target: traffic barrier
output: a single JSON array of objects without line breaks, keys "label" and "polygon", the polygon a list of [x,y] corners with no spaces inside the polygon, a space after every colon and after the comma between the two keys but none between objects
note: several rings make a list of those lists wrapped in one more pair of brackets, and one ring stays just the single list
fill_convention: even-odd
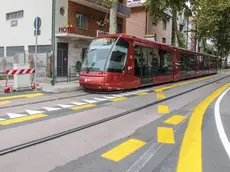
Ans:
[{"label": "traffic barrier", "polygon": [[[23,64],[19,65],[21,64],[14,64],[14,68],[18,68],[20,69],[7,70],[6,71],[6,85],[4,89],[4,92],[7,93],[12,93],[14,89],[15,90],[21,90],[32,89],[36,89],[36,87],[40,84],[32,82],[34,81],[35,69],[31,68],[33,69],[28,68],[28,69],[22,67],[29,67],[29,65]],[[14,77],[14,85],[8,85],[8,77],[11,75],[15,76]],[[32,79],[30,84],[30,82],[30,75],[32,75]],[[20,67],[23,68],[21,70]]]}]

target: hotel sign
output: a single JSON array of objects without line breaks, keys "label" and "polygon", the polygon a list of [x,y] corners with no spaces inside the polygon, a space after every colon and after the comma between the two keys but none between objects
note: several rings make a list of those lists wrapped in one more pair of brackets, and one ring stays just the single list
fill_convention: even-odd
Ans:
[{"label": "hotel sign", "polygon": [[73,25],[66,25],[63,27],[59,27],[59,32],[62,33],[75,33],[76,35],[77,31],[77,28],[74,28]]}]

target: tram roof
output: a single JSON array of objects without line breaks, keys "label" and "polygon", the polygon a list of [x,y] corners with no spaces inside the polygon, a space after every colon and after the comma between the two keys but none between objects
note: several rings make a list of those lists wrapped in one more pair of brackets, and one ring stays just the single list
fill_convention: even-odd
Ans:
[{"label": "tram roof", "polygon": [[179,47],[172,46],[167,44],[155,42],[145,39],[134,36],[129,35],[127,34],[121,33],[117,34],[107,34],[98,36],[95,38],[111,37],[121,37],[127,39],[133,40],[142,44],[151,45],[149,44],[154,45],[158,48],[159,47],[166,49],[172,49],[182,52],[186,53],[190,53],[198,55],[208,56],[213,57],[218,57],[210,54],[207,54],[203,53],[190,50]]}]

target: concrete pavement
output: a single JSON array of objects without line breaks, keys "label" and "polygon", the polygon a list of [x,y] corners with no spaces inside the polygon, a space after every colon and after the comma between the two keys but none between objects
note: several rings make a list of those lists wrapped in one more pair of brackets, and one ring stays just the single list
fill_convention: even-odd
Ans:
[{"label": "concrete pavement", "polygon": [[[0,150],[5,148],[48,136],[63,131],[87,124],[119,114],[150,103],[150,102],[163,101],[127,115],[56,139],[5,155],[0,157],[0,165],[1,171],[8,172],[21,171],[25,172],[48,171],[56,172],[63,171],[67,172],[98,171],[140,172],[157,171],[184,171],[184,166],[180,167],[179,159],[183,160],[183,164],[187,164],[186,172],[194,171],[194,167],[198,167],[202,163],[201,171],[229,171],[229,160],[225,149],[217,131],[214,109],[216,101],[224,90],[220,91],[213,96],[212,93],[226,84],[230,82],[229,77],[216,82],[213,82],[223,76],[215,76],[217,77],[191,82],[187,81],[182,84],[175,83],[128,93],[116,95],[104,95],[90,94],[68,98],[44,102],[40,102],[26,106],[7,108],[1,110],[2,114],[0,118],[4,118],[7,113],[25,114],[27,110],[41,111],[37,115],[45,115],[44,117],[30,120],[13,121],[14,123],[4,125],[0,125],[0,132],[2,140],[0,143]],[[223,126],[227,136],[229,137],[229,108],[228,104],[230,96],[228,91],[221,101],[220,106],[220,114],[223,119]],[[213,83],[182,95],[168,100],[163,100],[211,82]],[[48,94],[43,96],[31,99],[31,100],[48,99]],[[44,109],[44,105],[50,108],[59,108],[58,110],[50,111]],[[200,105],[199,104],[212,94],[212,100],[210,98]],[[196,149],[196,144],[201,142],[200,149]],[[204,114],[197,114],[200,110],[204,110]],[[185,136],[194,138],[194,140],[186,139]],[[85,106],[93,103],[96,106]],[[183,156],[191,154],[191,156],[183,158]],[[198,118],[204,115],[204,119]],[[203,127],[199,131],[199,125]],[[82,105],[76,103],[87,103]],[[192,153],[188,150],[195,150]],[[29,113],[29,117],[34,116]],[[23,117],[16,119],[26,119]],[[192,143],[196,143],[194,148]],[[192,122],[195,116],[195,122]],[[202,136],[201,139],[196,136]]]}]

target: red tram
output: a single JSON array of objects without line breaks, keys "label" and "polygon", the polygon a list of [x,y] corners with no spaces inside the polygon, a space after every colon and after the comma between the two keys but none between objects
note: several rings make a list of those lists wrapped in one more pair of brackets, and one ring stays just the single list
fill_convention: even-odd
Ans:
[{"label": "red tram", "polygon": [[162,44],[138,38],[124,34],[109,34],[105,35],[99,36],[92,41],[89,47],[81,68],[80,81],[80,85],[89,90],[104,91],[110,91],[130,89],[144,86],[177,81],[189,78],[194,78],[217,73],[218,69],[217,64],[217,57],[210,55],[191,51],[164,44]]}]

